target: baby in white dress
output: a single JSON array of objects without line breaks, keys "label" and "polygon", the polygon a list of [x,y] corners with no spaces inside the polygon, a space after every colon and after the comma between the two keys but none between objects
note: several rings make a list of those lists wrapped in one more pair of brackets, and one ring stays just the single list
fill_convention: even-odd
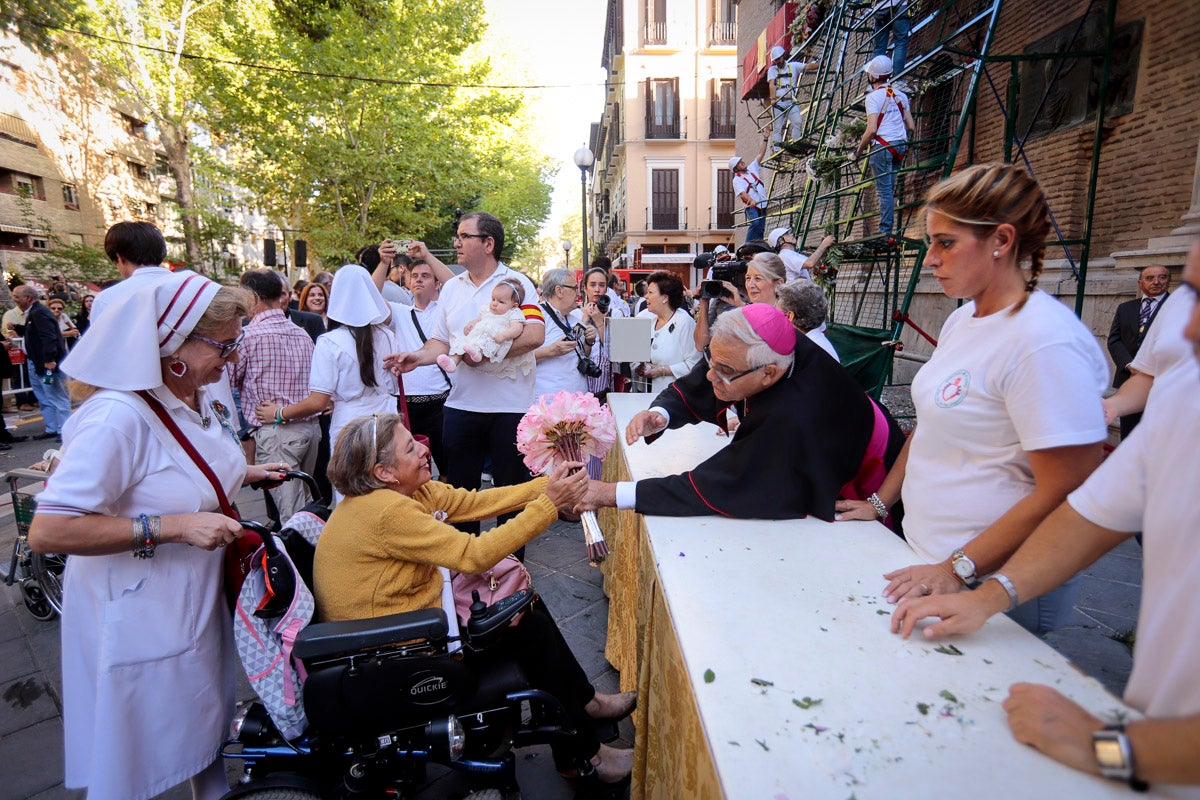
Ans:
[{"label": "baby in white dress", "polygon": [[505,280],[494,286],[489,304],[481,309],[480,316],[466,325],[462,336],[452,338],[448,355],[439,355],[437,364],[448,373],[454,372],[465,354],[475,361],[483,360],[477,368],[493,374],[515,378],[518,368],[526,375],[532,367],[532,352],[512,360],[513,364],[504,363],[513,341],[521,335],[524,325],[524,314],[520,307],[524,293],[523,287],[516,280]]}]

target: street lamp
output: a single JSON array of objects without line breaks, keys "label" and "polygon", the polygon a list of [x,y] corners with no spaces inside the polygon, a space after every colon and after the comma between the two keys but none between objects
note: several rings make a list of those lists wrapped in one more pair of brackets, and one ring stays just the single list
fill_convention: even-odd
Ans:
[{"label": "street lamp", "polygon": [[587,200],[587,175],[594,162],[594,155],[588,147],[584,146],[578,149],[574,155],[574,161],[581,173],[582,235],[582,268],[587,269],[588,249],[588,237],[587,233],[588,225]]},{"label": "street lamp", "polygon": [[570,268],[569,259],[570,255],[570,251],[572,248],[572,242],[569,240],[563,240],[561,245],[565,252],[565,268],[569,270]]}]

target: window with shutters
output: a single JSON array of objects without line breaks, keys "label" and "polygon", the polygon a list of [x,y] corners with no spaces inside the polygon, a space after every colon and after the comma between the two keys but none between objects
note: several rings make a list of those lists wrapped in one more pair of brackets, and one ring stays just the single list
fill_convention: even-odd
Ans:
[{"label": "window with shutters", "polygon": [[646,139],[679,139],[679,129],[678,77],[669,79],[651,79],[647,81]]},{"label": "window with shutters", "polygon": [[717,204],[715,225],[717,229],[734,228],[734,219],[735,197],[732,185],[732,175],[730,169],[718,169],[716,175],[717,184],[716,188]]},{"label": "window with shutters", "polygon": [[643,45],[664,45],[667,41],[667,27],[666,0],[646,0],[645,13],[645,26],[643,34]]},{"label": "window with shutters", "polygon": [[679,220],[679,169],[651,169],[651,230],[676,230],[680,229]]},{"label": "window with shutters", "polygon": [[735,91],[736,84],[734,80],[717,79],[713,83],[710,128],[710,139],[735,139],[736,98]]}]

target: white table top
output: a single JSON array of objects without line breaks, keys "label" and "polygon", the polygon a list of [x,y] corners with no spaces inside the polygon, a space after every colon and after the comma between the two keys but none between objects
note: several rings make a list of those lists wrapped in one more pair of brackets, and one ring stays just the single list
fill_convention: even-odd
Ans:
[{"label": "white table top", "polygon": [[[1047,683],[1097,713],[1128,709],[1093,679],[1082,675],[1056,651],[1000,614],[973,636],[930,642],[916,635],[907,642],[889,632],[891,606],[882,598],[883,572],[916,562],[912,550],[883,526],[872,522],[825,523],[819,520],[745,521],[711,517],[682,518],[646,517],[646,525],[660,580],[720,779],[730,798],[895,798],[947,790],[976,798],[1129,797],[1129,788],[1066,768],[1011,738],[1001,705],[1012,682]],[[621,445],[634,478],[672,474],[690,468],[728,441],[705,424],[668,432],[654,444]],[[649,406],[650,395],[609,395],[621,431],[632,414]]]}]

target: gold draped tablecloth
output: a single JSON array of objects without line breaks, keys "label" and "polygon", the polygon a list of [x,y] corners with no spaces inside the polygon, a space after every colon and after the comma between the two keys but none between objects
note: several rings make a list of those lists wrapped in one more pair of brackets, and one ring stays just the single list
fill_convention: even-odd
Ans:
[{"label": "gold draped tablecloth", "polygon": [[[659,590],[655,561],[648,542],[644,518],[634,512],[605,509],[598,515],[612,554],[602,565],[609,609],[606,659],[619,671],[621,691],[639,690],[639,706],[633,719],[637,731],[632,789],[633,798],[718,798],[723,796],[665,599]],[[604,481],[629,480],[628,467],[620,447],[611,450],[604,464]]]},{"label": "gold draped tablecloth", "polygon": [[[632,791],[633,798],[877,798],[923,796],[931,786],[968,786],[977,800],[1041,797],[1121,798],[1129,790],[1119,784],[1072,770],[1013,740],[1001,704],[1011,683],[1031,680],[1052,685],[1087,707],[1138,716],[1045,644],[1001,615],[951,648],[918,636],[906,641],[889,633],[890,606],[880,597],[883,572],[914,560],[912,550],[882,526],[867,522],[826,523],[819,520],[731,520],[714,517],[668,518],[608,509],[599,516],[612,553],[602,566],[609,603],[607,658],[620,673],[621,689],[639,691]],[[617,443],[604,463],[606,481],[640,479],[687,471],[726,443],[711,426],[690,426],[669,432],[655,445]],[[653,398],[610,395],[619,428]]]}]

